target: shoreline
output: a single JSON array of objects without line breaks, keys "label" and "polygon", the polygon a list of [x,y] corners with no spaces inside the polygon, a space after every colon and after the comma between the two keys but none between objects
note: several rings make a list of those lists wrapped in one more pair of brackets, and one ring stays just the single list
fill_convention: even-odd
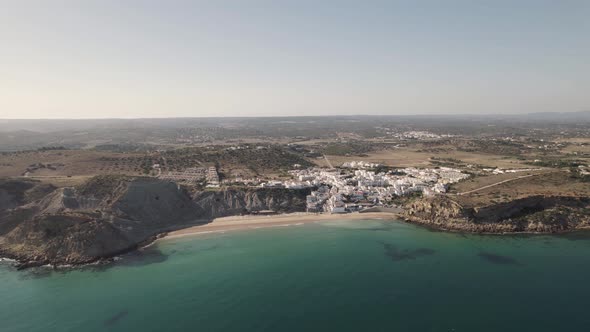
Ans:
[{"label": "shoreline", "polygon": [[105,257],[98,257],[92,260],[78,263],[54,264],[44,261],[32,261],[0,252],[0,263],[14,264],[18,270],[34,267],[45,267],[54,269],[71,268],[114,262],[121,255],[126,253],[144,249],[154,245],[161,241],[215,233],[224,233],[229,231],[252,230],[264,228],[293,226],[337,220],[380,220],[397,221],[411,224],[437,232],[492,236],[529,235],[560,235],[579,232],[590,232],[590,225],[556,232],[533,232],[529,231],[507,232],[476,232],[463,229],[441,227],[441,225],[405,218],[400,212],[382,211],[371,212],[338,214],[298,212],[285,214],[230,216],[217,218],[206,224],[201,224],[162,233],[155,235],[141,244],[125,250],[116,255]]},{"label": "shoreline", "polygon": [[157,241],[173,239],[190,236],[214,233],[222,233],[228,231],[248,230],[273,227],[289,226],[293,226],[332,220],[351,220],[374,219],[379,219],[402,220],[399,213],[389,212],[373,212],[359,213],[333,214],[311,213],[300,212],[298,213],[293,213],[263,216],[257,215],[232,216],[216,218],[211,222],[203,225],[199,225],[177,230],[170,232],[156,240]]}]

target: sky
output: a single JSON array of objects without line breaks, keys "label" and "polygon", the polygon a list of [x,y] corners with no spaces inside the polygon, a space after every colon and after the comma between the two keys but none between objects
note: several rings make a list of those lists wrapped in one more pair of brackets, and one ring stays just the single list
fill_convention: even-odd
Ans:
[{"label": "sky", "polygon": [[444,1],[330,1],[267,1],[85,0],[59,1],[0,0],[0,118],[131,118],[168,117],[427,114],[498,114],[581,111],[590,109],[590,1],[544,0]]}]

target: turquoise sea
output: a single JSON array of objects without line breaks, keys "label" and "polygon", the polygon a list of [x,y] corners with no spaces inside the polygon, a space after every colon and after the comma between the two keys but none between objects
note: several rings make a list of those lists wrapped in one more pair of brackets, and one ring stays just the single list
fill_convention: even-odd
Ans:
[{"label": "turquoise sea", "polygon": [[590,331],[590,236],[579,234],[564,236],[480,236],[436,232],[405,223],[374,220],[357,221],[327,221],[321,223],[204,235],[164,241],[141,252],[126,256],[113,265],[55,272],[48,269],[17,271],[8,264],[0,262],[0,331],[349,331]]}]

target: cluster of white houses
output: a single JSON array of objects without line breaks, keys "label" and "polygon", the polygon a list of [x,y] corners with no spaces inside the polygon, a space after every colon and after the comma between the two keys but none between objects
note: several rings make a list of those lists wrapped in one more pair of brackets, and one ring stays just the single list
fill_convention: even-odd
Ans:
[{"label": "cluster of white houses", "polygon": [[[195,183],[204,179],[207,173],[207,169],[200,167],[194,167],[192,168],[188,168],[183,171],[170,171],[165,173],[161,173],[158,177],[163,180],[168,180],[178,182]],[[152,167],[159,169],[160,165],[156,164]]]},{"label": "cluster of white houses", "polygon": [[396,138],[401,139],[429,140],[445,138],[454,137],[454,135],[446,134],[438,134],[427,131],[410,131],[398,132],[393,130],[389,130],[385,133]]},{"label": "cluster of white houses", "polygon": [[[320,168],[298,169],[289,171],[292,179],[286,181],[253,179],[249,180],[238,178],[231,182],[270,188],[285,188],[292,189],[313,188],[312,192],[307,197],[307,211],[312,212],[319,212],[342,213],[362,210],[368,207],[388,205],[397,197],[418,193],[429,195],[446,192],[448,184],[455,183],[470,176],[456,169],[446,167],[421,169],[413,167],[377,173],[373,170],[383,165],[359,161],[346,163],[339,169],[325,169]],[[208,187],[220,187],[220,181],[216,168],[212,166],[208,168],[189,168],[182,172],[169,172],[165,174],[160,174],[159,178],[180,182],[194,183],[206,179]]]},{"label": "cluster of white houses", "polygon": [[344,162],[341,166],[342,168],[361,169],[365,169],[376,168],[382,166],[381,164],[368,162],[362,161],[351,161],[349,162]]},{"label": "cluster of white houses", "polygon": [[[190,184],[194,184],[199,182],[203,180],[207,180],[207,187],[213,187],[215,188],[220,186],[220,181],[218,173],[216,167],[212,166],[207,168],[201,167],[186,168],[184,171],[169,171],[165,173],[160,173],[157,177],[163,180],[167,180],[177,182]],[[158,169],[161,167],[157,164],[153,167]]]},{"label": "cluster of white houses", "polygon": [[220,181],[219,176],[217,170],[215,166],[210,166],[207,170],[206,177],[207,183],[207,187],[211,187],[216,188],[220,187]]},{"label": "cluster of white houses", "polygon": [[381,173],[360,169],[351,171],[316,169],[296,170],[290,172],[294,180],[282,182],[285,188],[297,188],[312,187],[317,189],[307,196],[307,211],[312,212],[322,212],[341,213],[361,210],[367,207],[386,205],[396,197],[419,192],[425,195],[432,195],[438,193],[445,193],[448,184],[455,183],[470,176],[456,169],[444,168],[428,169],[406,168],[393,172]]}]

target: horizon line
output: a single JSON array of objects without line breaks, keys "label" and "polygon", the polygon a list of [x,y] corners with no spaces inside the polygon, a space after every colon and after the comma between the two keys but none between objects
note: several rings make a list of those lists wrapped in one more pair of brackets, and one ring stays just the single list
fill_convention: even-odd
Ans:
[{"label": "horizon line", "polygon": [[430,113],[410,114],[357,114],[335,115],[267,115],[259,116],[253,115],[243,116],[245,115],[237,116],[172,116],[138,117],[126,117],[82,118],[4,118],[0,117],[0,121],[17,121],[64,120],[68,121],[81,120],[135,120],[170,119],[213,119],[234,118],[238,119],[243,118],[298,118],[312,117],[314,118],[329,117],[438,117],[461,116],[481,116],[485,117],[494,116],[518,116],[544,114],[560,114],[589,113],[590,110],[581,110],[577,111],[554,111],[538,112],[516,113],[487,113],[483,114],[471,113],[450,113],[434,114]]}]

